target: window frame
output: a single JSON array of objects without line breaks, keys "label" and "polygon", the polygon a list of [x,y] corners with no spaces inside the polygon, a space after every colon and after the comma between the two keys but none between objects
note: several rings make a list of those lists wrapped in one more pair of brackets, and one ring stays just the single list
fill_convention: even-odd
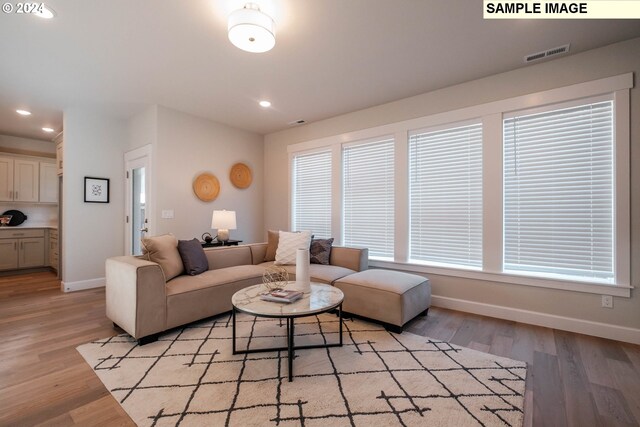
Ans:
[{"label": "window frame", "polygon": [[[394,149],[395,147],[396,141],[393,134],[387,134],[374,137],[340,144],[341,168],[341,180],[340,184],[341,188],[341,208],[340,215],[341,227],[340,242],[344,243],[346,230],[345,229],[345,217],[344,213],[345,201],[345,183],[344,174],[345,170],[344,151],[350,147],[370,144],[385,143],[390,140],[393,141]],[[393,260],[393,257],[382,257],[373,255],[369,254],[369,259],[374,260],[386,261]],[[396,173],[395,164],[395,149],[394,152],[394,178]],[[395,218],[395,198],[394,201],[394,223],[397,222]]]},{"label": "window frame", "polygon": [[[288,204],[289,210],[288,219],[289,217],[288,226],[289,230],[294,230],[294,207],[295,181],[293,176],[295,159],[296,157],[317,154],[329,152],[331,155],[331,170],[330,175],[334,169],[334,164],[333,153],[325,147],[321,147],[316,149],[301,152],[291,153],[289,157],[289,163],[288,168],[289,172],[288,193]],[[332,202],[332,212],[334,206],[333,184],[330,191]],[[333,225],[334,221],[333,216],[330,220],[330,228],[333,233]]]},{"label": "window frame", "polygon": [[[479,125],[481,129],[481,144],[482,146],[484,135],[484,124],[480,117],[471,119],[448,123],[434,126],[408,130],[407,135],[408,153],[407,162],[407,171],[410,180],[411,170],[411,139],[413,136],[427,133],[440,132],[470,126]],[[478,267],[470,265],[465,265],[431,261],[418,260],[411,258],[411,244],[412,240],[411,233],[411,183],[409,182],[408,187],[409,194],[407,207],[409,214],[409,231],[407,239],[408,249],[407,263],[418,265],[439,267],[475,271],[482,271],[482,266]],[[482,224],[484,217],[481,220],[481,241],[484,241],[483,235],[484,231]],[[483,215],[484,206],[482,201],[481,211],[481,215]],[[481,153],[481,168],[483,168],[483,158]],[[481,250],[481,263],[483,256],[484,250]],[[482,169],[481,175],[485,172]],[[484,197],[483,193],[480,197]],[[482,177],[481,182],[483,183]]]},{"label": "window frame", "polygon": [[[370,260],[370,266],[377,267],[511,284],[626,297],[630,297],[632,287],[630,280],[631,265],[630,240],[630,90],[633,86],[633,72],[619,75],[471,106],[455,110],[436,113],[426,116],[288,145],[287,150],[290,159],[288,179],[291,181],[291,159],[293,155],[304,151],[331,148],[333,153],[332,164],[333,171],[332,188],[332,237],[336,238],[335,245],[340,245],[342,217],[342,177],[341,146],[348,143],[393,134],[395,141],[395,236],[393,261]],[[615,284],[601,284],[583,281],[546,278],[502,272],[503,245],[502,240],[503,155],[502,121],[505,114],[563,103],[575,102],[582,103],[585,99],[611,95],[614,104],[615,220]],[[409,226],[409,203],[408,150],[409,132],[416,129],[431,128],[480,118],[483,126],[483,271],[471,271],[459,268],[408,263]],[[289,225],[291,225],[291,182],[289,183]]]},{"label": "window frame", "polygon": [[[551,112],[555,110],[562,110],[603,102],[612,102],[612,135],[613,139],[612,152],[612,158],[615,159],[617,140],[615,132],[616,106],[613,92],[608,94],[602,95],[546,105],[545,106],[508,112],[503,114],[503,126],[505,121],[520,116],[527,116]],[[569,281],[578,280],[573,276],[547,272],[540,272],[512,269],[506,269],[504,260],[506,253],[504,245],[506,237],[504,231],[502,235],[503,245],[503,250],[502,257],[503,261],[502,272],[510,275],[532,277],[547,279]],[[615,178],[617,174],[616,164],[614,160],[612,167],[613,171],[613,205],[612,246],[613,258],[614,264],[612,265],[613,275],[613,281],[615,281],[616,275],[615,255],[617,242],[615,213],[617,208],[616,203],[616,195],[617,191]],[[593,278],[585,283],[609,285],[613,283],[608,279],[599,279]],[[502,192],[503,204],[503,215],[505,210],[504,202],[505,198],[505,189],[503,184]]]}]

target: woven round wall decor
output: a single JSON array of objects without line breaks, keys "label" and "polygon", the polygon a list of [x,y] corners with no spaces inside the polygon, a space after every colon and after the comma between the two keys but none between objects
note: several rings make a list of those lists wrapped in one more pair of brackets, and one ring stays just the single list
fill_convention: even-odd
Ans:
[{"label": "woven round wall decor", "polygon": [[209,173],[202,173],[196,177],[193,183],[193,189],[196,196],[201,200],[207,202],[215,200],[218,196],[220,191],[220,184],[217,178],[213,175]]},{"label": "woven round wall decor", "polygon": [[230,173],[230,179],[233,185],[237,188],[242,189],[246,189],[251,185],[252,181],[252,173],[250,168],[246,164],[242,163],[237,163],[232,166]]}]

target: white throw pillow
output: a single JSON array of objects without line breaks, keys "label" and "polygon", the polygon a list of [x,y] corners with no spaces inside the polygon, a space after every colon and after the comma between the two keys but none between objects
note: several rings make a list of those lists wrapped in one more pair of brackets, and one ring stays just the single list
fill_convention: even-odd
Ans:
[{"label": "white throw pillow", "polygon": [[296,265],[296,255],[297,249],[309,249],[311,241],[311,231],[293,232],[279,231],[279,241],[275,257],[275,264],[282,265]]}]

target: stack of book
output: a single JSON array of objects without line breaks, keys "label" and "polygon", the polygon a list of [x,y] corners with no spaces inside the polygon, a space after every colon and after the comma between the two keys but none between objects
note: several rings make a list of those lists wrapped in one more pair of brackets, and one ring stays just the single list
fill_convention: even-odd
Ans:
[{"label": "stack of book", "polygon": [[262,300],[277,302],[290,303],[295,301],[299,299],[303,296],[303,292],[292,290],[286,290],[280,289],[264,293],[260,296]]}]

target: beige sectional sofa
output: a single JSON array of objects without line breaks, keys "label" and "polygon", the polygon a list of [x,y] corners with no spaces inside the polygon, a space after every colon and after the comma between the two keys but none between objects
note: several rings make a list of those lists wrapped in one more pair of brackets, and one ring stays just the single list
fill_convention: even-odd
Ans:
[{"label": "beige sectional sofa", "polygon": [[[231,310],[231,296],[237,291],[245,287],[261,283],[264,269],[274,262],[264,262],[267,243],[210,248],[204,249],[210,270],[196,276],[180,275],[167,281],[159,264],[134,256],[113,257],[106,260],[106,297],[107,317],[141,343],[154,341],[160,332],[198,320],[223,313]],[[337,280],[354,273],[368,269],[368,250],[360,248],[332,247],[329,265],[310,264],[310,273],[312,281],[332,284]],[[295,266],[285,266],[290,275],[290,280],[295,280]]]}]

